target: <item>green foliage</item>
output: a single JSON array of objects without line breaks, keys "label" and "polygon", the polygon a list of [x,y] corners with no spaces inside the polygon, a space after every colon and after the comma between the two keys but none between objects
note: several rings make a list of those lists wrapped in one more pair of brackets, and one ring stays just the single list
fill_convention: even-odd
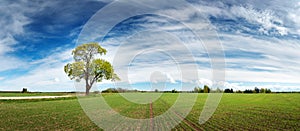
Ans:
[{"label": "green foliage", "polygon": [[240,90],[237,90],[236,93],[244,93]]},{"label": "green foliage", "polygon": [[200,88],[199,87],[195,87],[193,92],[196,93],[198,93]]},{"label": "green foliage", "polygon": [[113,67],[108,61],[101,59],[95,59],[95,61],[94,59],[92,63],[93,67],[92,65],[92,70],[91,74],[96,77],[97,82],[101,82],[103,79],[108,80],[118,79],[119,78],[115,76]]},{"label": "green foliage", "polygon": [[259,93],[261,91],[256,87],[255,86],[254,91],[255,93]]},{"label": "green foliage", "polygon": [[[218,93],[222,93],[223,91],[219,88],[217,88],[214,92]],[[233,90],[231,88],[232,92],[233,94]]]},{"label": "green foliage", "polygon": [[247,89],[244,91],[242,92],[245,93],[271,93],[271,90],[266,88],[262,88],[260,89],[256,87],[253,89],[255,90]]},{"label": "green foliage", "polygon": [[174,89],[170,92],[174,93],[178,93],[179,92],[175,89]]},{"label": "green foliage", "polygon": [[243,91],[243,93],[254,93],[256,91],[249,89],[245,89],[247,90]]},{"label": "green foliage", "polygon": [[27,88],[23,88],[22,91],[22,93],[27,93],[28,92]]},{"label": "green foliage", "polygon": [[102,48],[99,44],[95,42],[93,42],[89,43],[80,45],[74,50],[72,52],[73,57],[75,61],[86,61],[84,62],[91,61],[95,56],[95,55],[99,54],[100,55],[105,55],[107,51],[105,50],[107,49]]},{"label": "green foliage", "polygon": [[99,91],[94,91],[94,94],[99,94],[101,92]]},{"label": "green foliage", "polygon": [[113,88],[109,88],[107,89],[102,91],[102,93],[118,93],[117,89]]},{"label": "green foliage", "polygon": [[204,85],[204,90],[203,88],[204,92],[205,93],[209,93],[210,92],[210,88],[206,85]]},{"label": "green foliage", "polygon": [[95,82],[102,82],[102,80],[112,80],[112,81],[116,80],[120,80],[120,79],[114,72],[113,66],[107,61],[103,59],[95,58],[96,55],[105,55],[107,51],[103,48],[97,43],[86,43],[88,44],[83,44],[75,48],[72,53],[75,62],[71,63],[68,63],[64,68],[65,73],[69,76],[71,80],[76,79],[74,80],[79,81],[83,78],[86,82],[86,94],[88,95],[90,89]]},{"label": "green foliage", "polygon": [[266,93],[264,88],[261,88],[260,91],[260,93]]},{"label": "green foliage", "polygon": [[271,90],[270,89],[266,89],[265,93],[266,92],[267,93],[271,93]]},{"label": "green foliage", "polygon": [[226,89],[225,88],[224,93],[233,93],[233,89]]},{"label": "green foliage", "polygon": [[70,78],[72,80],[74,79],[79,80],[84,78],[84,66],[85,68],[84,62],[80,61],[72,63],[68,63],[64,68],[65,73],[67,73],[67,74]]},{"label": "green foliage", "polygon": [[204,93],[204,90],[198,86],[196,87],[195,87],[193,92],[196,93]]}]

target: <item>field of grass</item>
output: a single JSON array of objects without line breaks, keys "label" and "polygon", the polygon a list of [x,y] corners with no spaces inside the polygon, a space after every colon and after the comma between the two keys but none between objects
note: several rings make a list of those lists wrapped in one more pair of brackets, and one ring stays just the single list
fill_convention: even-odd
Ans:
[{"label": "field of grass", "polygon": [[60,96],[65,95],[76,94],[74,93],[68,93],[52,92],[40,92],[42,93],[38,92],[34,92],[30,93],[32,92],[26,93],[4,93],[0,92],[0,97],[16,97],[31,96]]},{"label": "field of grass", "polygon": [[[224,94],[220,103],[214,115],[203,125],[198,124],[199,117],[208,94],[199,94],[196,102],[192,110],[184,120],[173,129],[176,130],[300,130],[300,94]],[[60,99],[48,101],[0,101],[0,130],[99,130],[97,126],[86,116],[77,99],[73,98],[71,99]],[[127,101],[118,94],[103,94],[106,101],[114,110],[125,116],[140,119],[154,117],[160,115],[169,109],[176,100],[179,94],[165,93],[159,99],[150,104],[137,104]],[[147,126],[163,126],[158,122],[154,121]],[[94,99],[97,97],[93,96],[83,99]]]}]

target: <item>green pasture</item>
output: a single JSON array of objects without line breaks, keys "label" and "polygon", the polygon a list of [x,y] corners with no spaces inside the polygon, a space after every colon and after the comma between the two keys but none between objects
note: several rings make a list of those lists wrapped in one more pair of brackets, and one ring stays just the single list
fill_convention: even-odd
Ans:
[{"label": "green pasture", "polygon": [[69,95],[74,94],[76,93],[72,93],[56,92],[36,92],[20,93],[12,93],[8,92],[6,93],[0,92],[0,97],[15,97],[30,96],[56,96]]},{"label": "green pasture", "polygon": [[[174,128],[174,130],[300,130],[300,94],[290,94],[224,94],[220,103],[217,109],[211,118],[207,122],[202,125],[198,124],[199,116],[202,110],[208,94],[199,94],[195,103],[191,111],[183,121]],[[35,101],[24,100],[20,101],[0,101],[0,130],[100,130],[97,125],[92,122],[84,112],[76,98],[71,98],[67,99],[59,99]],[[151,103],[141,104],[133,103],[125,99],[119,94],[102,94],[106,101],[114,111],[119,112],[121,115],[137,119],[143,119],[153,117],[161,115],[169,109],[174,103],[178,97],[179,94],[175,93],[165,93],[151,104],[152,110],[149,108]],[[80,97],[80,99],[93,99],[97,100],[100,95],[95,95],[88,97]],[[153,121],[153,123],[147,126],[165,126],[160,124],[160,122]]]}]

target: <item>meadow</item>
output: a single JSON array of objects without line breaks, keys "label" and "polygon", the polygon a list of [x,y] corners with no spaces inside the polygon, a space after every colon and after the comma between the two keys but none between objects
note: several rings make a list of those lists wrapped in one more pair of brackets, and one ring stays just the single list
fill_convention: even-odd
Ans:
[{"label": "meadow", "polygon": [[[217,109],[211,118],[207,122],[202,125],[198,124],[199,116],[202,110],[208,94],[198,94],[197,100],[191,111],[184,120],[172,130],[300,130],[300,94],[287,94],[232,94],[224,94],[220,103]],[[100,130],[97,125],[93,123],[83,111],[76,97],[64,99],[40,100],[36,101],[22,100],[15,101],[11,100],[5,101],[0,101],[0,130]],[[125,99],[120,95],[115,93],[111,94],[102,94],[108,104],[116,111],[125,116],[138,119],[148,118],[158,116],[168,110],[176,100],[178,96],[178,93],[165,93],[157,100],[150,104],[138,104],[130,102]],[[99,95],[94,95],[83,99],[96,99]],[[151,125],[163,126],[155,122]]]},{"label": "meadow", "polygon": [[58,92],[35,92],[21,93],[22,92],[18,93],[12,93],[10,92],[6,93],[0,92],[0,97],[16,97],[31,96],[56,96],[69,95],[73,95],[76,93],[72,93]]}]

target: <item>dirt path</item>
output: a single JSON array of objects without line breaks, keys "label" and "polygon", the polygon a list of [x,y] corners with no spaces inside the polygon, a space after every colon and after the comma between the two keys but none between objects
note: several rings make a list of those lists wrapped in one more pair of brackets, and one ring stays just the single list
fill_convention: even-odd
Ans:
[{"label": "dirt path", "polygon": [[72,97],[72,95],[66,95],[64,96],[29,96],[15,97],[0,97],[0,100],[17,100],[32,99],[38,99],[53,98],[59,98],[68,97]]},{"label": "dirt path", "polygon": [[154,127],[153,122],[153,110],[152,99],[150,102],[150,131],[153,131],[153,125]]}]

